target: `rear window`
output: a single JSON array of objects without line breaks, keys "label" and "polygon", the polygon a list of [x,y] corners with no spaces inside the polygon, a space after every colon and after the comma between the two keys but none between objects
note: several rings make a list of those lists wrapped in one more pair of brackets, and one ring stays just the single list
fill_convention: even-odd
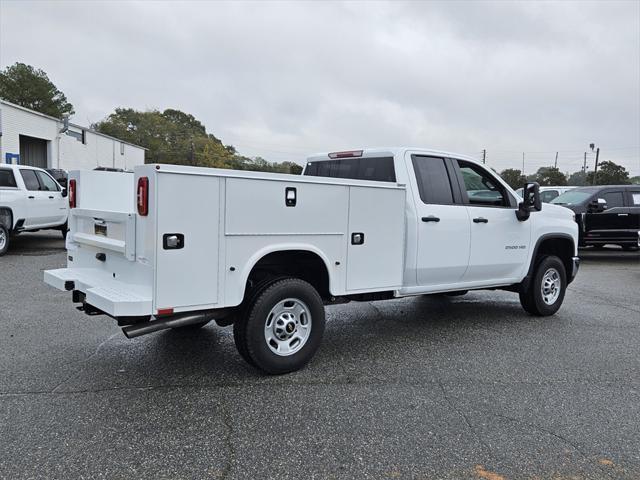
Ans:
[{"label": "rear window", "polygon": [[12,170],[6,169],[0,169],[0,188],[3,187],[18,188]]},{"label": "rear window", "polygon": [[335,160],[308,162],[305,172],[305,176],[312,176],[374,181],[395,182],[396,180],[393,161],[393,157],[378,157],[374,158],[351,158]]}]

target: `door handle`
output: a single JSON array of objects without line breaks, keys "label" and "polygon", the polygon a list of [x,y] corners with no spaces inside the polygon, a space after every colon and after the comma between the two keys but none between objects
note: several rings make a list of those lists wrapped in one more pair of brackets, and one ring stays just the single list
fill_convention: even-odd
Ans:
[{"label": "door handle", "polygon": [[50,196],[47,198],[51,199],[54,199],[54,196]]},{"label": "door handle", "polygon": [[473,221],[475,223],[488,223],[488,219],[481,217],[476,217],[478,218],[474,218]]},{"label": "door handle", "polygon": [[440,220],[440,218],[430,215],[431,216],[423,217],[422,216],[422,221],[425,222],[439,222]]},{"label": "door handle", "polygon": [[618,213],[617,216],[627,216],[630,214],[626,213]]},{"label": "door handle", "polygon": [[36,197],[32,196],[28,196],[28,199],[33,199]]}]

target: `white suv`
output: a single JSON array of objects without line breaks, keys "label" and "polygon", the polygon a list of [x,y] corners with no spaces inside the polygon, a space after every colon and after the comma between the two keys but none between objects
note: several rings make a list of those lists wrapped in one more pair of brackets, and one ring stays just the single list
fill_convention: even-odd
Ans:
[{"label": "white suv", "polygon": [[42,169],[33,167],[17,165],[0,165],[0,256],[8,251],[10,236],[23,232],[44,229],[56,229],[62,232],[62,236],[66,238],[67,228],[68,206],[66,189],[60,186],[49,173]]}]

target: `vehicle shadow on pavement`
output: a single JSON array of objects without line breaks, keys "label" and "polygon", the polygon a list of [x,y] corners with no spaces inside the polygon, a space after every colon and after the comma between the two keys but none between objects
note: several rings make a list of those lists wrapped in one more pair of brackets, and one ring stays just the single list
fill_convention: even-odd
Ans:
[{"label": "vehicle shadow on pavement", "polygon": [[9,249],[5,255],[6,257],[17,256],[44,256],[59,253],[65,251],[65,241],[62,237],[61,233],[57,231],[44,231],[46,232],[26,233],[11,237]]}]

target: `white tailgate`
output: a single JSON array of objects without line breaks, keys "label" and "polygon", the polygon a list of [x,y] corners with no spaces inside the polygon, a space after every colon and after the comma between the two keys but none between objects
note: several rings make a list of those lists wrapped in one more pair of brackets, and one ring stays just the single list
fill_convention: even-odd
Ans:
[{"label": "white tailgate", "polygon": [[[399,288],[402,284],[404,264],[405,202],[405,190],[361,187],[351,186],[350,190],[349,213],[349,228],[347,256],[347,291],[388,288],[392,289]],[[363,245],[352,245],[351,240],[352,233],[364,233],[364,241]]]},{"label": "white tailgate", "polygon": [[[207,308],[218,303],[218,267],[220,220],[220,177],[213,176],[176,174],[159,172],[156,177],[157,226],[156,247],[156,270],[154,306],[157,309],[173,308],[177,311],[194,307]],[[184,248],[164,250],[163,245],[164,234],[184,234]]]}]

